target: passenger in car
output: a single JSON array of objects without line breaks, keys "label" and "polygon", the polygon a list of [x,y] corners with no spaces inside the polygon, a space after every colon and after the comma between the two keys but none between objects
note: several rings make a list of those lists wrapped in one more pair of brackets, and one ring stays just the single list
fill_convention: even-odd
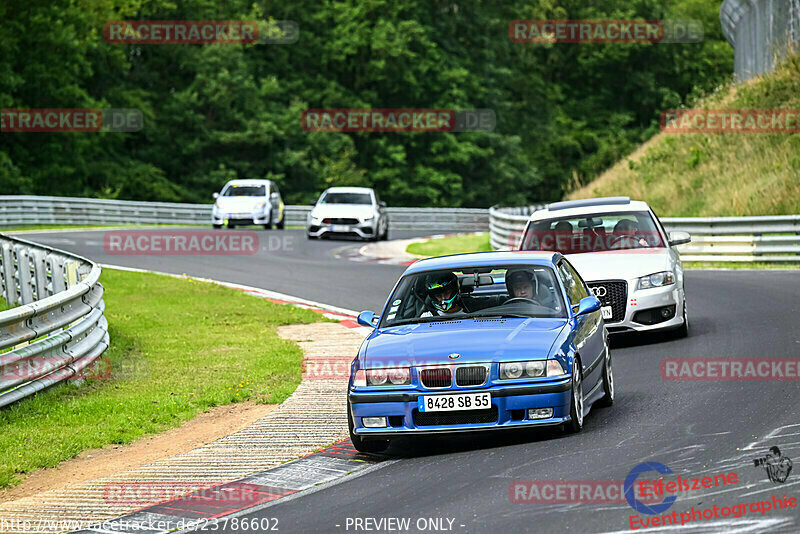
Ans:
[{"label": "passenger in car", "polygon": [[556,303],[555,298],[551,291],[544,283],[540,282],[538,276],[533,272],[526,269],[518,270],[509,269],[506,273],[506,284],[509,294],[509,300],[515,298],[524,298],[546,307],[554,307]]}]

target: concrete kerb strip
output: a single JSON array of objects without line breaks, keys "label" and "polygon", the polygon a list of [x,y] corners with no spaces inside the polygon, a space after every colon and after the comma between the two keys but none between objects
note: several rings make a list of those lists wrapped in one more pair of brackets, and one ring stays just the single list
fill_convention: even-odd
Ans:
[{"label": "concrete kerb strip", "polygon": [[[159,533],[185,528],[193,521],[214,520],[241,515],[245,511],[326,484],[374,466],[386,457],[358,453],[348,440],[346,402],[347,376],[321,377],[305,376],[295,392],[276,409],[249,427],[183,454],[111,476],[44,492],[36,495],[0,504],[0,520],[3,532],[48,533],[80,530],[93,533]],[[297,305],[343,321],[338,323],[281,326],[278,331],[279,336],[299,342],[307,360],[340,360],[349,364],[369,329],[357,325],[352,311],[249,286],[216,282],[272,301]],[[171,494],[189,493],[183,497],[147,506],[136,498],[137,492],[152,486],[178,489]],[[110,497],[115,491],[123,496],[133,494],[133,500]],[[190,494],[197,486],[207,488]],[[121,268],[130,271],[151,272],[138,269]]]}]

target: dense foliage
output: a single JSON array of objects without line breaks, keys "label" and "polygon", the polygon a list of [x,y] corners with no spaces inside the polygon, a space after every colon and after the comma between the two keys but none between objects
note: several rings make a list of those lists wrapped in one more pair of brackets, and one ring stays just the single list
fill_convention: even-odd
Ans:
[{"label": "dense foliage", "polygon": [[[139,108],[145,115],[145,129],[136,133],[0,133],[0,194],[48,194],[133,199],[211,202],[210,194],[230,178],[268,177],[279,181],[286,203],[305,203],[329,185],[374,185],[390,205],[485,207],[495,203],[517,204],[559,198],[570,185],[587,182],[656,131],[658,111],[685,103],[725,81],[732,70],[732,51],[719,30],[719,3],[706,0],[541,0],[502,2],[422,0],[265,1],[236,0],[3,0],[0,9],[0,108]],[[567,19],[700,19],[705,26],[705,40],[696,44],[516,44],[508,39],[508,22],[517,19]],[[106,20],[251,19],[294,20],[301,27],[297,44],[129,45],[105,43],[102,31]],[[300,127],[300,115],[305,108],[494,108],[498,124],[494,132],[442,133],[310,133]]]}]

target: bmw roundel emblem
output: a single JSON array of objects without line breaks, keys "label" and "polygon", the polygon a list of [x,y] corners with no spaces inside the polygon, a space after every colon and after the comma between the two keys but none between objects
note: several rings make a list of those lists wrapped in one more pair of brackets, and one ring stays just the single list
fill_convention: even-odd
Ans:
[{"label": "bmw roundel emblem", "polygon": [[448,356],[449,359],[458,359],[461,355],[457,353],[453,353]]}]

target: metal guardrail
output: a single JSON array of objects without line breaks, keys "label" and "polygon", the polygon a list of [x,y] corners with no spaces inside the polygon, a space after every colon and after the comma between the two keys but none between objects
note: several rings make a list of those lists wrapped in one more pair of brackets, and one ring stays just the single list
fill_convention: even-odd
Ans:
[{"label": "metal guardrail", "polygon": [[[61,197],[35,196],[0,196],[0,227],[9,227],[35,225],[140,225],[167,224],[210,225],[212,204],[195,204],[131,201]],[[412,208],[388,207],[387,211],[391,230],[444,230],[485,231],[488,224],[488,211],[484,209],[438,208]],[[286,205],[285,210],[286,224],[304,226],[311,206]]]},{"label": "metal guardrail", "polygon": [[[667,231],[685,231],[692,234],[692,243],[676,247],[685,261],[768,262],[800,262],[800,215],[780,216],[680,218],[661,218]],[[490,208],[490,242],[493,249],[517,248],[530,214],[543,206],[531,206],[519,208]]]},{"label": "metal guardrail", "polygon": [[59,382],[75,377],[102,354],[109,345],[108,325],[104,315],[103,286],[98,282],[102,268],[89,260],[69,253],[0,234],[0,287],[4,299],[11,309],[0,312],[0,352],[0,373],[0,408]]}]

